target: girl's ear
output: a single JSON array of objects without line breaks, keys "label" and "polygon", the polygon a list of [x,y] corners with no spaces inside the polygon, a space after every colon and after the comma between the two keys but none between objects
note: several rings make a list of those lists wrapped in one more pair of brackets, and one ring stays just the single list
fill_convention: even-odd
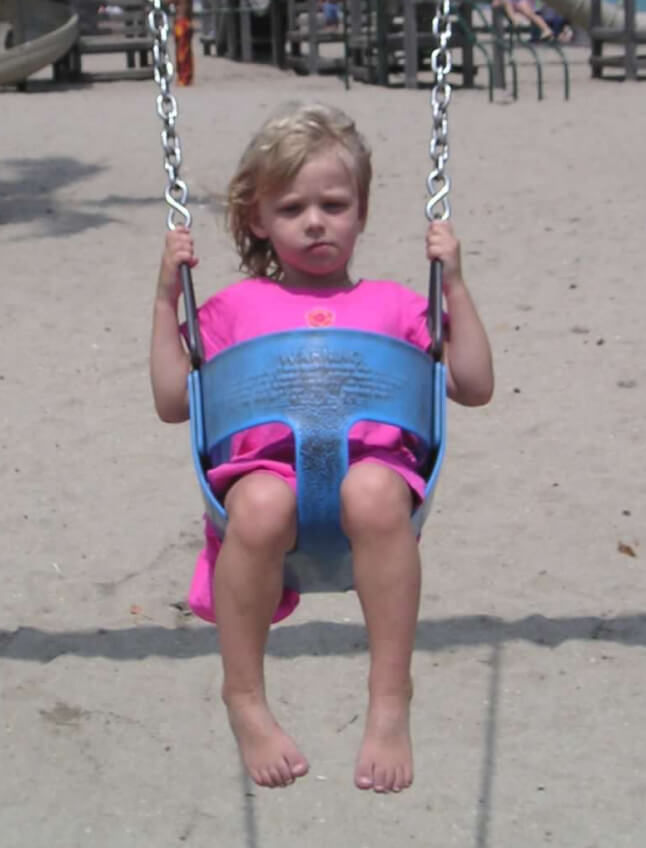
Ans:
[{"label": "girl's ear", "polygon": [[257,205],[253,207],[250,213],[249,220],[249,226],[253,234],[260,239],[265,239],[268,237],[268,233],[266,229],[262,224],[260,213]]}]

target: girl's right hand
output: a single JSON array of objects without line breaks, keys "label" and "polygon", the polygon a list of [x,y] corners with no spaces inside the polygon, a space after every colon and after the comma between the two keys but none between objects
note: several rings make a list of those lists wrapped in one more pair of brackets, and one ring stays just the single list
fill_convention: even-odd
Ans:
[{"label": "girl's right hand", "polygon": [[454,284],[463,282],[462,277],[460,244],[454,233],[451,221],[434,220],[429,225],[427,232],[426,243],[427,257],[430,262],[436,259],[441,261],[443,265],[443,283],[445,290]]},{"label": "girl's right hand", "polygon": [[158,280],[157,295],[162,298],[176,302],[181,292],[181,280],[179,270],[180,265],[186,264],[192,269],[198,264],[198,260],[194,255],[194,244],[190,231],[184,227],[179,227],[174,230],[167,232],[164,250],[162,256]]}]

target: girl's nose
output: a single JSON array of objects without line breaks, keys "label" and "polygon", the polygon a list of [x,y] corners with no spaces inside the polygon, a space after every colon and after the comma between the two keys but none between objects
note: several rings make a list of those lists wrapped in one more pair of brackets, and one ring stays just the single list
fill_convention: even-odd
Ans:
[{"label": "girl's nose", "polygon": [[307,209],[306,216],[306,226],[307,230],[318,230],[323,226],[321,211],[316,207],[312,206]]}]

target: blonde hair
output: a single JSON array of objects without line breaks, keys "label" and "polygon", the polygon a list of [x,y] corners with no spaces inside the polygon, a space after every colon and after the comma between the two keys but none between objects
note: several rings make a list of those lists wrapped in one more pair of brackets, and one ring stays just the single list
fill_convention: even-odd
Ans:
[{"label": "blonde hair", "polygon": [[360,218],[365,222],[372,174],[371,151],[350,117],[340,109],[320,104],[305,105],[288,104],[265,122],[248,145],[230,182],[228,192],[227,222],[233,236],[240,258],[240,268],[254,275],[278,279],[282,273],[280,261],[269,240],[257,237],[252,231],[251,222],[260,198],[276,193],[289,184],[309,157],[333,147],[338,147],[348,160],[357,185]]}]

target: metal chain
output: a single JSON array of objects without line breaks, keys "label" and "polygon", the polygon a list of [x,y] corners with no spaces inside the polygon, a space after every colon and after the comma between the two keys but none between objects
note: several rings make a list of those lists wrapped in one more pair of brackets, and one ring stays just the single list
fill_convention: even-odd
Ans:
[{"label": "metal chain", "polygon": [[432,24],[432,31],[439,44],[431,53],[431,68],[435,76],[435,82],[431,95],[431,104],[433,125],[430,146],[430,155],[432,162],[432,168],[427,179],[427,187],[430,197],[426,206],[426,217],[431,221],[435,219],[446,220],[450,218],[450,205],[449,201],[450,179],[444,170],[449,156],[448,133],[448,108],[451,97],[451,87],[446,78],[451,71],[452,63],[449,45],[452,33],[452,27],[450,18],[451,8],[451,0],[437,0],[436,9]]},{"label": "metal chain", "polygon": [[186,182],[180,178],[179,173],[182,159],[180,141],[175,127],[178,114],[177,103],[169,88],[174,75],[174,67],[168,53],[169,21],[161,0],[149,0],[152,8],[148,15],[148,27],[154,38],[153,48],[154,78],[160,89],[160,93],[157,98],[157,112],[163,123],[161,138],[164,155],[164,166],[168,176],[168,180],[164,195],[166,202],[170,208],[168,213],[167,222],[168,229],[173,230],[180,224],[190,229],[192,219],[187,207],[188,195],[188,187]]}]

